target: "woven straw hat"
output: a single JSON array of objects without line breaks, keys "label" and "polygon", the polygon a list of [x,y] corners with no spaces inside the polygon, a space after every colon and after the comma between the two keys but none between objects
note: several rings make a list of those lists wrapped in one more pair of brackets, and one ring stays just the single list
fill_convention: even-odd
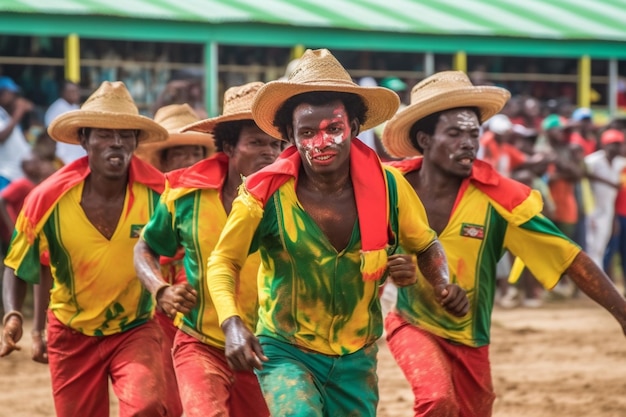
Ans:
[{"label": "woven straw hat", "polygon": [[332,54],[326,49],[312,50],[308,49],[300,58],[296,67],[286,81],[278,80],[267,83],[258,93],[252,107],[252,112],[255,121],[260,128],[270,135],[276,137],[281,137],[280,131],[273,124],[274,119],[277,112],[287,99],[302,93],[321,91],[343,92],[356,94],[361,97],[367,107],[366,120],[360,130],[366,130],[376,126],[392,117],[397,110],[400,102],[397,94],[391,90],[381,87],[363,87],[353,82],[351,77],[348,73]]},{"label": "woven straw hat", "polygon": [[239,86],[235,86],[226,90],[224,97],[223,112],[220,116],[199,121],[188,125],[181,129],[181,132],[195,131],[200,132],[212,133],[217,125],[224,122],[243,120],[253,120],[251,108],[252,104],[257,93],[265,84],[261,82],[252,82]]},{"label": "woven straw hat", "polygon": [[167,140],[142,144],[136,149],[135,154],[142,159],[150,163],[158,168],[160,163],[160,152],[166,149],[179,146],[198,145],[205,147],[207,157],[214,153],[215,147],[213,136],[207,133],[191,132],[180,133],[181,128],[198,121],[198,116],[188,104],[174,104],[160,108],[155,114],[154,121],[167,130],[169,135]]},{"label": "woven straw hat", "polygon": [[131,129],[140,131],[138,138],[139,143],[165,140],[168,132],[151,119],[140,114],[129,92],[123,82],[118,81],[114,82],[105,81],[100,86],[85,102],[79,110],[75,110],[64,113],[54,119],[48,128],[49,135],[56,141],[73,144],[80,144],[79,130],[83,128],[122,129]]},{"label": "woven straw hat", "polygon": [[382,137],[383,145],[392,156],[401,157],[419,156],[419,152],[412,144],[409,136],[410,130],[414,123],[433,113],[450,109],[462,107],[478,107],[480,114],[480,122],[482,123],[500,111],[510,97],[509,91],[500,87],[486,86],[474,86],[464,72],[458,71],[443,71],[435,74],[423,80],[414,86],[411,92],[411,104],[394,116],[386,125]]}]

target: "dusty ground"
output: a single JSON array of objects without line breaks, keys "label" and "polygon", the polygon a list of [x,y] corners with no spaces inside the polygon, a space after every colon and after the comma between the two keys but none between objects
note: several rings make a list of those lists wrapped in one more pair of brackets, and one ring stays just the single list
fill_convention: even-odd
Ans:
[{"label": "dusty ground", "polygon": [[[494,408],[494,417],[546,417],[565,416],[626,417],[626,338],[617,324],[610,315],[583,297],[579,300],[552,302],[538,309],[495,310],[494,315],[491,354],[495,387],[498,396]],[[25,417],[54,416],[47,367],[29,361],[29,339],[22,342],[24,349],[0,361],[0,416]],[[411,417],[412,393],[382,341],[379,360],[381,400],[379,410],[379,417]]]}]

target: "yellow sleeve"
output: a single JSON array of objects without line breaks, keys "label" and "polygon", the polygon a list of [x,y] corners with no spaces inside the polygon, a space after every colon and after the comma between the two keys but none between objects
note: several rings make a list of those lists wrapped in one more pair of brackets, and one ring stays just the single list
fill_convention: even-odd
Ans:
[{"label": "yellow sleeve", "polygon": [[259,201],[250,195],[244,192],[233,201],[232,209],[217,244],[212,252],[208,262],[206,279],[209,291],[217,312],[220,325],[228,318],[234,316],[240,316],[236,303],[236,291],[238,275],[248,256],[248,252],[255,233],[263,215],[263,210]]},{"label": "yellow sleeve", "polygon": [[410,184],[398,170],[386,168],[392,172],[396,180],[398,195],[399,243],[405,250],[411,253],[418,254],[427,249],[437,238],[436,233],[429,226],[425,209],[417,194]]},{"label": "yellow sleeve", "polygon": [[577,245],[562,234],[550,220],[539,214],[520,226],[509,223],[505,237],[504,245],[515,255],[519,257],[543,286],[549,289],[553,288],[581,250]]}]

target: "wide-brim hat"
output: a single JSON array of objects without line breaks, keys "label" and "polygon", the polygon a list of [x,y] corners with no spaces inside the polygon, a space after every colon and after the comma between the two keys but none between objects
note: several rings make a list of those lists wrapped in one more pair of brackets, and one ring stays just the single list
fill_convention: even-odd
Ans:
[{"label": "wide-brim hat", "polygon": [[398,95],[393,91],[383,87],[363,87],[353,82],[352,78],[344,68],[327,49],[312,50],[308,49],[300,58],[296,67],[286,80],[271,81],[261,88],[256,97],[252,106],[252,114],[257,125],[268,134],[275,137],[281,137],[281,133],[273,123],[276,114],[286,100],[296,95],[303,93],[323,91],[352,93],[360,96],[367,108],[365,121],[361,126],[361,130],[366,130],[374,127],[384,122],[394,115],[400,103]]},{"label": "wide-brim hat", "polygon": [[190,124],[182,128],[181,132],[195,131],[200,132],[213,133],[217,125],[221,123],[242,120],[253,120],[251,108],[255,97],[259,90],[264,86],[264,82],[252,82],[240,86],[236,86],[228,88],[224,95],[224,101],[222,115],[215,117],[198,121]]},{"label": "wide-brim hat", "polygon": [[168,131],[168,138],[164,141],[144,143],[137,147],[135,154],[153,165],[158,167],[160,158],[159,155],[161,151],[172,147],[198,145],[203,146],[206,150],[206,155],[209,156],[214,153],[215,149],[214,139],[211,134],[196,132],[179,132],[182,128],[200,120],[194,110],[187,104],[173,104],[158,109],[153,120]]},{"label": "wide-brim hat", "polygon": [[141,115],[124,83],[120,81],[113,82],[105,81],[100,86],[85,102],[80,109],[63,113],[52,121],[48,128],[49,135],[56,141],[72,144],[80,144],[79,130],[83,128],[124,129],[139,130],[138,143],[166,140],[168,131],[149,118]]},{"label": "wide-brim hat", "polygon": [[444,71],[435,74],[423,80],[414,86],[411,92],[411,104],[399,112],[386,124],[382,137],[383,144],[389,154],[396,157],[420,156],[419,151],[411,144],[410,131],[411,127],[418,121],[434,113],[455,108],[468,107],[477,107],[480,114],[480,124],[501,111],[510,96],[510,92],[503,88],[491,86],[474,86],[466,74],[461,71]]}]

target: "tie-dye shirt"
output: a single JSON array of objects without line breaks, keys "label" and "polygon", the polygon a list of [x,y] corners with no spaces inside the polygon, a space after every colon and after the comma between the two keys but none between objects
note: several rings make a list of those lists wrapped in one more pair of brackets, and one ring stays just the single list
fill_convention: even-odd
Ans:
[{"label": "tie-dye shirt", "polygon": [[[377,340],[382,334],[382,316],[378,293],[381,280],[364,280],[360,268],[361,238],[358,219],[353,228],[351,238],[346,248],[338,252],[303,208],[296,195],[295,182],[292,178],[279,187],[262,208],[253,196],[243,193],[234,201],[232,210],[219,242],[210,259],[208,280],[213,294],[232,290],[234,276],[250,250],[261,249],[261,268],[259,272],[259,320],[256,333],[285,341],[305,349],[329,355],[343,355],[352,353]],[[399,172],[385,168],[390,225],[398,242],[391,242],[387,252],[392,253],[399,242],[408,251],[419,253],[428,248],[435,239],[435,234],[425,223],[424,210],[413,210],[422,204],[408,183]],[[215,299],[220,321],[240,314],[225,296]]]},{"label": "tie-dye shirt", "polygon": [[[567,238],[546,218],[541,213],[542,201],[539,193],[511,180],[501,177],[490,168],[476,160],[473,172],[462,184],[448,223],[438,238],[446,253],[451,281],[466,290],[470,305],[470,311],[465,317],[455,317],[446,312],[436,301],[420,273],[417,285],[399,289],[397,309],[407,321],[436,335],[469,346],[486,346],[490,340],[490,326],[496,286],[495,272],[497,263],[504,253],[505,248],[521,258],[536,278],[547,288],[552,288],[580,251],[579,247]],[[414,208],[423,212],[423,206]],[[507,203],[516,200],[513,206]]]},{"label": "tie-dye shirt", "polygon": [[[160,255],[174,256],[181,245],[185,253],[183,264],[187,280],[198,293],[197,304],[183,319],[180,329],[208,344],[224,349],[224,336],[219,325],[216,311],[204,281],[206,273],[206,262],[214,247],[226,222],[227,215],[223,206],[218,189],[172,189],[167,187],[150,221],[144,229],[142,237],[151,248]],[[258,252],[251,255],[245,262],[240,272],[240,283],[237,294],[238,307],[246,324],[253,330],[257,320],[257,297],[256,278],[260,262],[260,257]]]},{"label": "tie-dye shirt", "polygon": [[138,182],[132,183],[126,193],[123,210],[115,231],[109,240],[89,221],[80,204],[84,182],[80,182],[59,199],[32,245],[28,242],[27,233],[15,232],[5,264],[15,270],[17,276],[27,281],[38,283],[38,265],[39,253],[49,249],[53,286],[50,296],[50,308],[59,321],[77,331],[89,336],[104,336],[119,333],[146,322],[153,314],[153,303],[151,295],[145,290],[136,276],[132,256],[134,247],[143,227],[147,223],[159,197],[158,193]]}]

